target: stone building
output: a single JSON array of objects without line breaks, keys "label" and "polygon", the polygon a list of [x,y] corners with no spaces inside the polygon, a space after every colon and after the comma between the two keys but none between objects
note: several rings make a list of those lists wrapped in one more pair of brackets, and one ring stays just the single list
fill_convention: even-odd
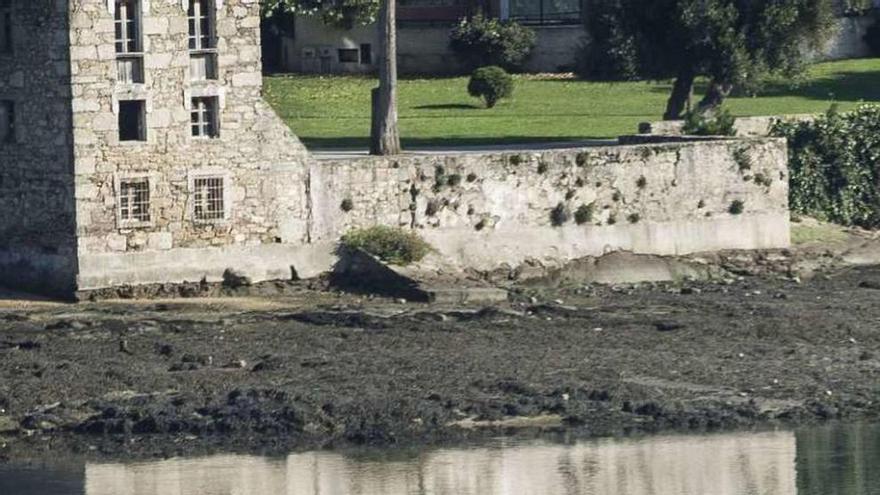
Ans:
[{"label": "stone building", "polygon": [[2,283],[55,293],[126,283],[162,280],[155,272],[179,267],[175,277],[195,279],[213,264],[226,265],[229,256],[247,264],[250,257],[266,260],[264,250],[285,242],[303,242],[306,231],[295,221],[285,223],[282,218],[301,219],[306,150],[261,98],[260,21],[258,0],[0,0],[0,279]]},{"label": "stone building", "polygon": [[[694,140],[648,136],[624,141],[629,145],[527,152],[473,153],[334,160],[314,160],[262,98],[259,4],[253,0],[0,0],[0,284],[60,295],[124,285],[217,281],[231,268],[257,281],[315,276],[334,267],[339,236],[350,230],[379,224],[418,230],[435,248],[436,257],[452,268],[507,269],[535,261],[548,265],[619,250],[666,255],[715,250],[786,247],[789,243],[785,140],[772,139]],[[581,211],[576,223],[567,212]]]}]

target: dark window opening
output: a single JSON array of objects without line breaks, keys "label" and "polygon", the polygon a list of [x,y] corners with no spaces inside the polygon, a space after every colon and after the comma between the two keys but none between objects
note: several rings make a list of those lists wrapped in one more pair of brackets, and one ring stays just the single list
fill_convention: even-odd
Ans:
[{"label": "dark window opening", "polygon": [[360,63],[366,65],[372,65],[372,48],[371,44],[360,44]]},{"label": "dark window opening", "polygon": [[583,9],[583,0],[510,0],[510,18],[519,22],[529,24],[576,24],[581,22],[581,16]]},{"label": "dark window opening", "polygon": [[359,51],[358,49],[339,49],[338,51],[339,63],[358,63],[360,58]]},{"label": "dark window opening", "polygon": [[0,100],[0,143],[12,143],[16,141],[15,122],[15,105],[13,101],[5,100]]},{"label": "dark window opening", "polygon": [[145,120],[146,119],[145,104],[144,100],[133,100],[129,101],[119,101],[119,139],[121,142],[132,141],[146,141]]},{"label": "dark window opening", "polygon": [[13,52],[12,24],[12,4],[11,0],[0,0],[0,54],[8,54]]}]

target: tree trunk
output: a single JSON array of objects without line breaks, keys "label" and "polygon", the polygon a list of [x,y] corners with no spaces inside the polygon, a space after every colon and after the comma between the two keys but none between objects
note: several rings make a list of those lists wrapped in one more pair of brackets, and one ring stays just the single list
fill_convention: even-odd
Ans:
[{"label": "tree trunk", "polygon": [[702,100],[698,103],[698,111],[702,114],[709,114],[721,106],[724,100],[732,92],[732,85],[728,83],[723,83],[713,79],[709,86],[706,94]]},{"label": "tree trunk", "polygon": [[380,42],[381,48],[379,70],[379,87],[373,90],[373,98],[370,153],[374,155],[395,155],[401,152],[398,124],[397,99],[397,55],[396,0],[383,0],[381,8],[379,23]]},{"label": "tree trunk", "polygon": [[695,78],[694,72],[689,68],[682,70],[678,75],[675,80],[672,93],[668,101],[666,110],[663,116],[664,120],[676,120],[681,119],[686,110],[689,110]]}]

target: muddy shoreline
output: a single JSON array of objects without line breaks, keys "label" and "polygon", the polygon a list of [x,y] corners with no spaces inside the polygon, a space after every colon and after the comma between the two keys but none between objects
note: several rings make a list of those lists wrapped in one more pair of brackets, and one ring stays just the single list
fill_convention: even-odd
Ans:
[{"label": "muddy shoreline", "polygon": [[514,431],[564,430],[580,436],[624,435],[645,432],[791,426],[824,421],[879,421],[880,415],[880,267],[842,269],[802,282],[773,276],[745,277],[715,282],[660,283],[616,286],[572,285],[553,289],[519,288],[510,302],[492,307],[438,307],[301,288],[259,298],[95,302],[76,305],[13,302],[0,305],[0,460],[61,453],[106,457],[170,456],[221,451],[276,453],[329,446],[446,443]]}]

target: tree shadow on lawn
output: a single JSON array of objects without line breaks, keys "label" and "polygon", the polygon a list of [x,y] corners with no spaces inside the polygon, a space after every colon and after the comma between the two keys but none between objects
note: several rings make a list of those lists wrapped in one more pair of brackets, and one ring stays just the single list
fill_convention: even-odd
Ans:
[{"label": "tree shadow on lawn", "polygon": [[410,107],[413,109],[420,110],[477,110],[485,108],[480,106],[471,104],[431,104],[427,105],[422,105]]},{"label": "tree shadow on lawn", "polygon": [[[858,101],[875,102],[880,101],[880,71],[874,72],[838,72],[831,76],[814,79],[809,79],[799,84],[795,81],[783,80],[768,81],[757,93],[757,98],[790,97],[798,97],[818,101],[842,101],[853,102]],[[708,86],[704,80],[694,84],[695,97],[702,97],[705,93]],[[651,87],[650,92],[669,94],[671,89],[662,87]],[[743,96],[736,95],[734,98]]]},{"label": "tree shadow on lawn", "polygon": [[769,83],[763,90],[759,92],[759,96],[768,97],[795,96],[814,100],[859,101],[873,102],[880,101],[880,71],[872,72],[838,72],[831,76],[810,80],[801,85],[795,85],[781,81]]},{"label": "tree shadow on lawn", "polygon": [[[405,149],[439,148],[476,147],[482,146],[544,144],[602,140],[615,139],[608,136],[554,136],[550,137],[538,136],[505,136],[501,137],[461,137],[439,138],[402,138],[402,144]],[[310,151],[354,149],[365,149],[369,147],[369,138],[363,137],[315,138],[301,137],[301,140]]]}]

